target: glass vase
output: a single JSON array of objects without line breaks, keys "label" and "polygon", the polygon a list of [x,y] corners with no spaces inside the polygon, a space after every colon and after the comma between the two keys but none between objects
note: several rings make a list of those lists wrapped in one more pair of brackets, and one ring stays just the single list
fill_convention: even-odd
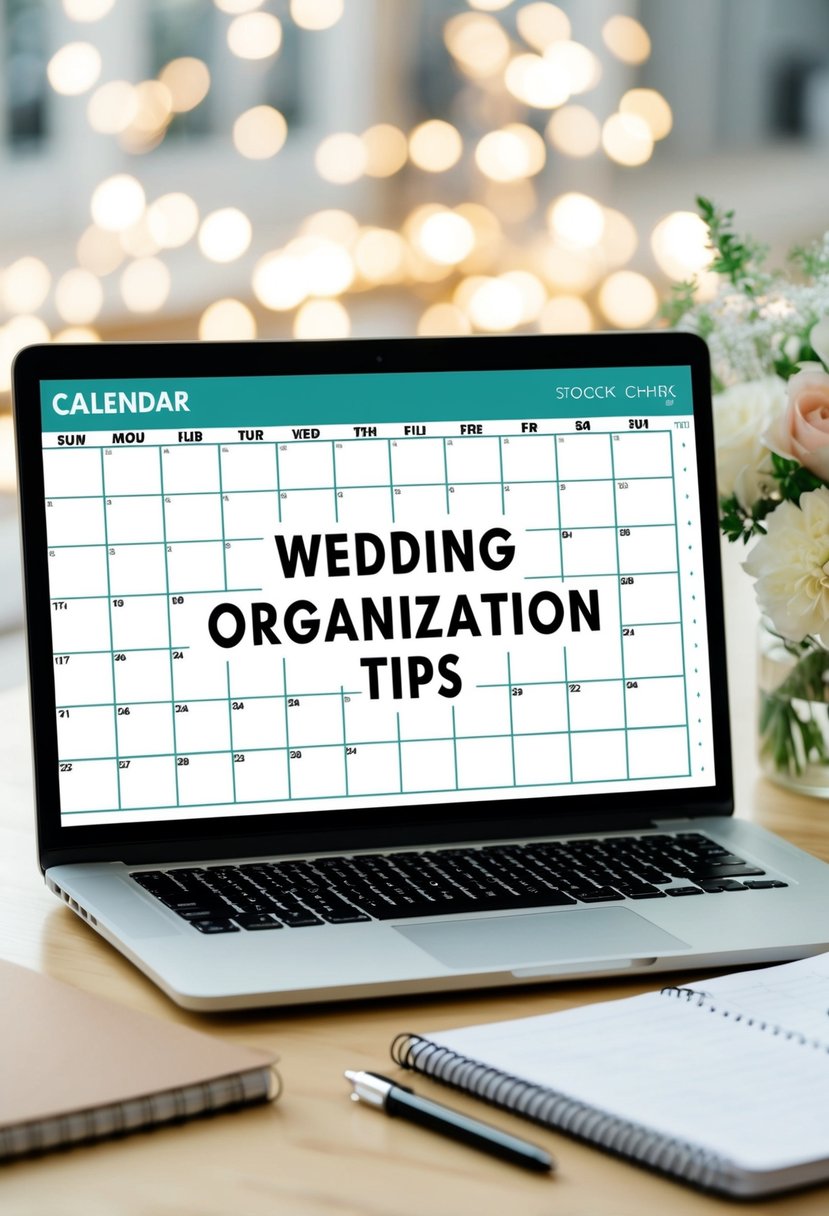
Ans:
[{"label": "glass vase", "polygon": [[764,775],[777,784],[816,797],[829,798],[829,649],[811,637],[797,644],[776,634],[765,618],[760,624],[758,642],[758,746],[760,765]]}]

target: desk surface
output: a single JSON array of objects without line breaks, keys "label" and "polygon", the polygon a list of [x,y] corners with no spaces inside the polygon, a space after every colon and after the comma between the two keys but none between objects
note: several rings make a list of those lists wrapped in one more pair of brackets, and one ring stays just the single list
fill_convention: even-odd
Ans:
[{"label": "desk surface", "polygon": [[[653,980],[572,983],[484,995],[395,999],[297,1011],[203,1017],[180,1010],[114,950],[47,893],[38,873],[32,824],[28,731],[23,690],[0,696],[0,955],[121,1003],[249,1044],[273,1047],[280,1054],[286,1093],[279,1104],[16,1163],[0,1170],[0,1206],[5,1212],[89,1216],[119,1213],[171,1216],[276,1216],[456,1216],[500,1214],[511,1209],[522,1216],[560,1212],[572,1216],[631,1216],[734,1212],[734,1205],[708,1197],[504,1113],[486,1112],[497,1124],[548,1146],[560,1163],[552,1178],[538,1178],[346,1101],[345,1067],[388,1068],[387,1045],[399,1030],[439,1028],[536,1014],[650,990]],[[754,757],[754,605],[749,579],[739,571],[733,551],[725,555],[731,697],[739,812],[829,861],[829,804],[785,793],[759,778]],[[829,1188],[762,1204],[763,1213],[815,1214],[827,1208]],[[480,1104],[419,1078],[417,1087],[472,1113],[480,1113]]]}]

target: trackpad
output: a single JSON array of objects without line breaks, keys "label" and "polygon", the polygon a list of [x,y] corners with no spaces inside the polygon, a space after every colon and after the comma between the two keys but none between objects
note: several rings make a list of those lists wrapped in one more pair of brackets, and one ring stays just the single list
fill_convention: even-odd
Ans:
[{"label": "trackpad", "polygon": [[685,951],[689,944],[664,931],[632,911],[622,908],[595,908],[576,911],[562,911],[394,926],[395,930],[446,966],[463,969],[565,962],[578,959],[602,959],[620,956],[633,958]]}]

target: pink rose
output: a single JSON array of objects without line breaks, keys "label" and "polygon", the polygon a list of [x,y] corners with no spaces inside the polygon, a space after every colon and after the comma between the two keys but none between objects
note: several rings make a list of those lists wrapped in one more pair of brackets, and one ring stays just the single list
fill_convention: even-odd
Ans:
[{"label": "pink rose", "polygon": [[764,441],[771,450],[784,457],[795,459],[821,479],[829,482],[829,374],[818,365],[814,364],[804,368],[789,379],[787,385],[788,402],[783,416],[771,424],[764,436]]}]

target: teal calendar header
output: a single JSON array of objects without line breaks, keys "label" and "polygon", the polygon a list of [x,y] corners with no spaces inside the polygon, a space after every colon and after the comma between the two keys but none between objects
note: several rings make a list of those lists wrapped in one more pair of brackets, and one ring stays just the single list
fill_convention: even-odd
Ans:
[{"label": "teal calendar header", "polygon": [[182,427],[291,426],[423,422],[450,420],[475,422],[501,419],[636,416],[681,416],[693,413],[690,368],[674,367],[462,371],[255,377],[151,378],[120,380],[43,381],[41,387],[42,427],[47,432],[147,429],[167,430]]}]

